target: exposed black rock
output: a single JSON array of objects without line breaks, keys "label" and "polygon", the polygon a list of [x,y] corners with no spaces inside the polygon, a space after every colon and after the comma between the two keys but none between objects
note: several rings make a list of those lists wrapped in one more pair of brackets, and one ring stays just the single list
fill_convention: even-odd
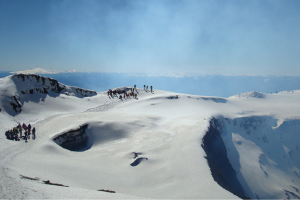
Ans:
[{"label": "exposed black rock", "polygon": [[117,193],[115,191],[109,190],[101,189],[96,191],[101,191],[111,193]]},{"label": "exposed black rock", "polygon": [[[33,74],[14,74],[11,79],[16,83],[17,89],[17,93],[13,96],[8,97],[9,104],[11,105],[12,109],[8,109],[11,115],[16,115],[22,112],[22,107],[26,101],[33,101],[37,103],[41,100],[38,99],[44,99],[48,95],[52,97],[56,97],[62,94],[66,94],[78,97],[79,98],[83,98],[91,96],[97,95],[97,92],[91,90],[83,89],[71,86],[69,87],[61,83],[54,79],[47,77],[43,77],[39,75]],[[25,84],[27,87],[18,88],[19,86]],[[32,97],[32,95],[37,95],[37,98]],[[22,83],[25,82],[27,83]]]},{"label": "exposed black rock", "polygon": [[[68,92],[66,87],[65,85],[60,83],[56,80],[48,77],[46,78],[42,76],[34,74],[17,74],[12,76],[13,80],[15,78],[20,81],[30,80],[31,81],[38,83],[41,78],[42,82],[42,85],[38,87],[30,88],[29,87],[28,91],[21,91],[22,94],[33,94],[34,92],[35,91],[41,93],[48,94],[50,90],[51,91],[55,93]],[[83,97],[92,96],[97,94],[95,91],[78,88],[74,87],[76,92],[82,96]]]},{"label": "exposed black rock", "polygon": [[215,102],[216,103],[225,103],[228,101],[224,98],[210,97],[203,97],[200,99],[206,100],[210,100]]},{"label": "exposed black rock", "polygon": [[43,181],[45,184],[52,185],[66,187],[70,187],[62,184],[55,183],[51,183],[50,180],[46,180],[48,181]]},{"label": "exposed black rock", "polygon": [[138,156],[142,154],[143,153],[136,152],[132,152],[134,155],[134,159],[138,157]]},{"label": "exposed black rock", "polygon": [[205,152],[207,156],[205,158],[207,159],[212,175],[214,179],[220,186],[234,194],[243,199],[250,199],[245,196],[244,191],[240,183],[237,178],[236,171],[232,167],[227,156],[227,151],[219,130],[222,130],[222,126],[218,120],[213,117],[210,121],[210,125],[208,128],[208,130],[202,140],[202,145],[201,145]]},{"label": "exposed black rock", "polygon": [[300,197],[294,193],[284,189],[285,193],[287,197],[287,199],[300,199]]},{"label": "exposed black rock", "polygon": [[22,105],[19,100],[21,100],[15,96],[13,96],[12,98],[11,96],[11,100],[10,104],[15,112],[17,113],[22,111]]},{"label": "exposed black rock", "polygon": [[41,179],[37,177],[34,177],[36,178],[25,176],[20,174],[20,176],[22,179],[26,179],[31,180],[38,181]]},{"label": "exposed black rock", "polygon": [[134,161],[134,162],[129,165],[134,166],[136,166],[140,164],[142,160],[146,159],[147,160],[149,159],[144,157],[140,157],[138,158]]},{"label": "exposed black rock", "polygon": [[175,96],[166,97],[169,99],[178,99],[178,95],[173,95]]}]

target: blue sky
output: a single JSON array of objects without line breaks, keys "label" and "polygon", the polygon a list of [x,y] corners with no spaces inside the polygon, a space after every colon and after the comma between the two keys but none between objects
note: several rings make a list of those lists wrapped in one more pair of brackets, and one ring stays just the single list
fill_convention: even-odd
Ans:
[{"label": "blue sky", "polygon": [[118,72],[147,72],[156,73],[181,72],[185,73],[243,75],[255,74],[260,75],[300,75],[300,1],[294,0],[240,0],[149,0],[105,0],[54,0],[0,0],[0,70],[7,70],[12,71],[30,69],[38,66],[47,69],[52,69],[62,71],[72,69],[83,71]]}]

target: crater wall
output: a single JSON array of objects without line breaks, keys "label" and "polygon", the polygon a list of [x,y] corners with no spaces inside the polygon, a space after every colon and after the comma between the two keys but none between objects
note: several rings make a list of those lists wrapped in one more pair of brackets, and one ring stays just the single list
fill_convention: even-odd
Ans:
[{"label": "crater wall", "polygon": [[83,124],[85,125],[81,125],[80,128],[73,130],[67,131],[69,132],[62,133],[58,135],[53,138],[53,141],[62,147],[69,150],[74,151],[80,151],[86,147],[87,146],[88,136],[86,132],[86,130],[88,126],[87,124]]},{"label": "crater wall", "polygon": [[211,118],[208,130],[203,140],[202,146],[207,154],[206,158],[211,169],[212,175],[217,182],[224,188],[242,198],[248,197],[255,199],[284,199],[300,197],[299,187],[300,185],[300,162],[298,158],[300,157],[300,148],[299,144],[300,138],[300,119],[284,119],[282,123],[278,125],[278,120],[270,116],[251,116],[231,119],[221,116]]}]

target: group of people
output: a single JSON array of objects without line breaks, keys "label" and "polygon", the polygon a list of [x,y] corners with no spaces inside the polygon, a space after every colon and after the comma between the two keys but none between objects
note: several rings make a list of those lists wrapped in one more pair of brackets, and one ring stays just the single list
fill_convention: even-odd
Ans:
[{"label": "group of people", "polygon": [[[30,136],[32,133],[32,139],[35,139],[36,137],[36,130],[34,126],[32,129],[31,124],[29,124],[27,125],[23,123],[23,125],[20,124],[12,129],[5,132],[6,138],[10,140],[20,141],[20,139],[26,140],[26,143],[29,138],[30,140]],[[23,133],[23,129],[24,131],[24,136]]]},{"label": "group of people", "polygon": [[[147,89],[148,91],[148,85],[146,86],[145,84],[144,86],[144,90],[146,90]],[[152,85],[151,87],[150,85],[151,92],[152,94],[153,89]]]},{"label": "group of people", "polygon": [[131,88],[129,92],[127,92],[124,90],[116,89],[118,90],[113,90],[109,89],[107,92],[108,96],[112,96],[111,97],[119,95],[119,99],[125,98],[123,99],[127,98],[131,97],[131,96],[136,98],[137,96],[137,95],[134,91],[135,88]]}]

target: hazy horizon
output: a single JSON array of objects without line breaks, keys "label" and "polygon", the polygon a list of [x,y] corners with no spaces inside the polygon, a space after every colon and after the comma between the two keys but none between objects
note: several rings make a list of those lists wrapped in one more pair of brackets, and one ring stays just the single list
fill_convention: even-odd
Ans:
[{"label": "hazy horizon", "polygon": [[[154,90],[156,89],[174,92],[194,95],[211,96],[227,97],[243,93],[254,91],[266,93],[273,93],[283,91],[288,91],[300,89],[299,87],[300,83],[300,76],[234,76],[216,75],[194,76],[168,76],[164,75],[160,76],[147,76],[147,74],[136,76],[138,75],[131,75],[127,73],[100,73],[102,72],[86,73],[82,72],[80,73],[46,74],[40,74],[43,76],[53,78],[64,84],[71,86],[76,86],[84,89],[88,89],[100,92],[119,87],[132,87],[136,84],[138,88],[143,88],[144,85],[153,86]],[[8,72],[0,73],[0,78],[12,75]]]}]

